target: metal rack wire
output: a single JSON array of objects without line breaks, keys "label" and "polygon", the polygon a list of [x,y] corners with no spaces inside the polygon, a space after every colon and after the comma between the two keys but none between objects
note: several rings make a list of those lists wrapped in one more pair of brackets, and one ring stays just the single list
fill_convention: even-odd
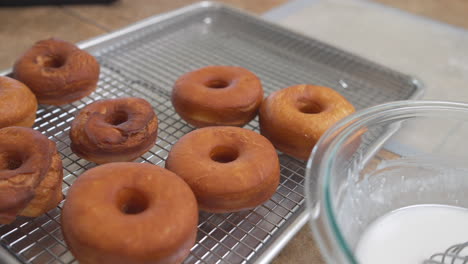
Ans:
[{"label": "metal rack wire", "polygon": [[[238,65],[249,69],[258,75],[262,81],[266,95],[281,88],[300,83],[312,83],[332,87],[349,99],[358,109],[392,100],[406,99],[417,93],[421,89],[413,84],[413,79],[338,50],[319,42],[306,38],[219,4],[193,6],[163,20],[158,20],[142,28],[92,46],[88,48],[101,62],[101,75],[96,92],[84,99],[62,107],[41,106],[38,112],[35,128],[56,142],[63,161],[64,171],[64,195],[80,174],[96,165],[78,157],[70,150],[69,129],[75,114],[88,104],[99,99],[132,96],[145,98],[152,104],[159,118],[159,130],[157,144],[137,161],[163,166],[172,145],[182,136],[193,129],[176,114],[170,102],[170,91],[173,83],[180,74],[203,66],[215,64]],[[281,153],[281,182],[276,193],[269,201],[253,210],[228,214],[215,214],[201,213],[197,241],[185,263],[245,263],[255,261],[281,235],[292,220],[304,211],[304,163]],[[20,217],[13,224],[0,226],[0,244],[22,263],[76,263],[63,240],[60,228],[60,214],[63,202],[57,208],[35,219]],[[245,127],[258,132],[258,120],[254,119]]]}]

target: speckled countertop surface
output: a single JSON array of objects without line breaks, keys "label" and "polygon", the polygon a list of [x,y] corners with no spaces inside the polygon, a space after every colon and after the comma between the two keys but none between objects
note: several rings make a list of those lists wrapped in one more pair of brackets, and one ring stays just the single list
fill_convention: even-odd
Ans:
[{"label": "speckled countertop surface", "polygon": [[[147,17],[181,7],[197,1],[191,0],[162,0],[158,1],[140,0],[122,0],[110,5],[57,6],[51,7],[0,8],[0,69],[5,69],[11,66],[15,59],[28,47],[37,40],[53,36],[73,42],[77,42],[112,31]],[[468,0],[376,0],[375,1],[402,9],[420,15],[428,17],[463,28],[468,28]],[[323,263],[319,253],[313,241],[308,227],[304,227],[289,243],[274,260],[273,264],[296,263]],[[220,1],[257,14],[261,14],[292,0],[225,0]]]}]

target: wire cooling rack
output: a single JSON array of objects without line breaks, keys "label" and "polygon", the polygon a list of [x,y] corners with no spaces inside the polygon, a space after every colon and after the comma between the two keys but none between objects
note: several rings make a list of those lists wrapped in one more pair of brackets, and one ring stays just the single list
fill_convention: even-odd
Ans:
[{"label": "wire cooling rack", "polygon": [[[41,106],[38,111],[35,128],[56,142],[63,161],[64,173],[63,191],[66,196],[70,187],[80,174],[96,165],[78,157],[70,149],[69,131],[71,122],[78,111],[90,103],[101,99],[134,96],[144,98],[152,104],[159,118],[158,140],[155,146],[137,161],[163,166],[170,148],[179,138],[194,129],[176,115],[170,101],[170,91],[175,80],[183,73],[208,65],[237,65],[249,69],[261,78],[266,96],[276,90],[296,84],[309,83],[332,87],[341,93],[359,109],[388,101],[413,98],[420,94],[421,88],[412,77],[398,73],[314,40],[307,38],[224,5],[204,2],[161,16],[151,18],[111,34],[80,44],[96,56],[101,64],[101,73],[98,88],[91,96],[71,104],[59,107]],[[197,241],[185,263],[242,263],[265,262],[271,259],[297,228],[297,219],[306,215],[304,203],[304,185],[305,163],[280,153],[281,177],[279,189],[270,200],[253,210],[227,214],[200,213]],[[78,263],[67,249],[60,228],[60,214],[63,202],[57,208],[35,219],[20,217],[13,224],[0,226],[0,243],[19,263]],[[244,127],[258,132],[258,118]]]}]

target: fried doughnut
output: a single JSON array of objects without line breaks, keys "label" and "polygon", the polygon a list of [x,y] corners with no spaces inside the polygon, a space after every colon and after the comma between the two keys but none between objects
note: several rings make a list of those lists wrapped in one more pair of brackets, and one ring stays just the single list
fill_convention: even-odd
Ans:
[{"label": "fried doughnut", "polygon": [[302,160],[307,160],[314,146],[324,132],[336,122],[354,112],[355,110],[352,104],[347,101],[342,95],[330,88],[312,85],[296,85],[274,92],[264,100],[260,108],[259,117],[261,134],[268,138],[278,150]]},{"label": "fried doughnut", "polygon": [[208,127],[195,130],[183,136],[172,148],[166,161],[166,168],[172,171],[182,178],[189,184],[196,196],[201,209],[210,212],[221,213],[239,211],[253,208],[268,200],[275,192],[279,183],[280,170],[278,156],[273,146],[266,138],[250,130],[236,127]]},{"label": "fried doughnut", "polygon": [[0,224],[6,224],[10,223],[19,215],[30,217],[36,217],[41,215],[57,206],[62,199],[62,186],[63,172],[61,159],[56,149],[55,143],[40,133],[30,128],[18,127],[7,127],[0,130]]},{"label": "fried doughnut", "polygon": [[261,83],[256,75],[244,68],[231,66],[208,66],[186,74],[182,76],[176,81],[172,93],[172,103],[177,113],[188,123],[196,127],[200,127],[220,125],[237,126],[243,126],[254,118],[263,99],[263,91]]},{"label": "fried doughnut", "polygon": [[128,97],[130,98],[109,99],[97,101],[87,106],[80,111],[72,122],[70,134],[71,144],[71,148],[74,153],[83,158],[99,164],[111,162],[128,161],[134,160],[146,152],[153,147],[157,137],[158,121],[157,117],[151,105],[145,99]]},{"label": "fried doughnut", "polygon": [[14,66],[13,71],[14,78],[19,80],[28,86],[36,96],[38,103],[52,105],[63,105],[80,99],[90,94],[95,90],[98,80],[100,69],[99,65],[95,58],[87,52],[68,42],[56,39],[49,39],[37,42],[17,60]]},{"label": "fried doughnut", "polygon": [[37,107],[38,107],[36,98],[29,88],[22,83],[9,77],[1,76],[0,77],[0,128],[11,126],[31,127],[35,122]]},{"label": "fried doughnut", "polygon": [[189,187],[181,178],[169,171],[154,165],[148,164],[123,162],[102,165],[89,170],[82,174],[74,183],[68,193],[62,213],[62,229],[65,240],[72,253],[80,263],[93,264],[146,264],[150,263],[157,264],[181,263],[188,254],[196,239],[198,219],[198,211],[196,199]]}]

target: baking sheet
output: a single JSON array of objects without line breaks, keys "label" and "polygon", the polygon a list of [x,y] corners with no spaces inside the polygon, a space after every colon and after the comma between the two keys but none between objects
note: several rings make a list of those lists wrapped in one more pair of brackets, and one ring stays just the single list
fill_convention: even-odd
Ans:
[{"label": "baking sheet", "polygon": [[[418,97],[423,90],[418,81],[410,76],[396,72],[330,46],[290,31],[235,9],[216,3],[203,2],[161,16],[153,17],[116,32],[91,40],[80,45],[94,54],[101,64],[101,74],[97,91],[85,99],[60,107],[40,106],[35,127],[56,142],[64,164],[64,181],[63,190],[65,195],[75,179],[86,170],[95,166],[72,153],[69,147],[68,131],[75,114],[86,105],[99,99],[132,96],[145,98],[152,104],[159,118],[159,130],[157,144],[137,161],[164,166],[164,161],[171,147],[179,138],[193,129],[176,115],[170,101],[170,91],[175,80],[182,74],[200,67],[216,64],[235,65],[248,68],[261,78],[266,96],[276,90],[296,84],[309,83],[332,87],[341,93],[359,109],[385,102]],[[269,201],[253,210],[229,214],[215,214],[201,213],[197,241],[185,263],[239,263],[266,262],[272,259],[287,241],[305,222],[307,215],[304,203],[304,163],[280,153],[281,169],[281,182],[275,195]],[[20,218],[12,224],[0,226],[0,244],[13,256],[22,263],[72,263],[76,262],[64,243],[60,228],[60,213],[63,201],[57,208],[36,219]],[[244,127],[258,132],[258,118]]]}]

